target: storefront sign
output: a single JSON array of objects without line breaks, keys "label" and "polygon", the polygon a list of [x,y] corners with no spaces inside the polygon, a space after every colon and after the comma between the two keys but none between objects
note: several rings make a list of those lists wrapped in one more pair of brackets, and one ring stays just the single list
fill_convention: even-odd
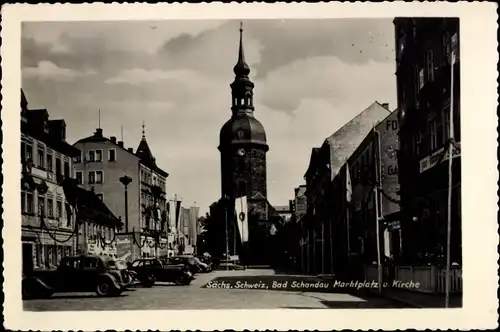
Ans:
[{"label": "storefront sign", "polygon": [[[444,161],[448,160],[449,151],[443,147],[430,155],[424,158],[420,162],[420,174],[432,168],[438,164],[441,160]],[[460,142],[457,142],[453,148],[452,153],[453,158],[460,157],[461,155]]]},{"label": "storefront sign", "polygon": [[382,189],[385,195],[381,195],[382,213],[384,215],[388,215],[399,211],[401,206],[397,203],[400,199],[399,194],[399,187],[398,164],[397,158],[398,140],[398,131],[399,127],[397,115],[397,112],[395,111],[376,127],[380,134],[381,161],[382,185]]}]

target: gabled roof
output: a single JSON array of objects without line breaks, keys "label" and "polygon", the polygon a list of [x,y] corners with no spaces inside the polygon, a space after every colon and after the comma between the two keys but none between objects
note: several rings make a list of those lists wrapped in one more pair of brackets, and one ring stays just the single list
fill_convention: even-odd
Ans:
[{"label": "gabled roof", "polygon": [[310,160],[308,167],[308,168],[304,176],[307,177],[311,171],[311,170],[315,168],[314,164],[315,165],[316,164],[321,148],[315,147],[311,149],[311,153]]},{"label": "gabled roof", "polygon": [[364,110],[325,140],[324,145],[328,145],[330,150],[330,160],[331,178],[333,179],[339,171],[342,166],[350,156],[357,148],[378,122],[381,121],[388,116],[392,112],[377,102],[375,102]]},{"label": "gabled roof", "polygon": [[156,165],[156,161],[150,149],[145,136],[143,135],[136,152],[136,157],[137,155],[140,159],[142,164],[155,171],[167,178],[169,174],[160,168]]},{"label": "gabled roof", "polygon": [[77,218],[80,220],[87,220],[97,224],[120,228],[123,226],[122,221],[113,214],[106,205],[94,192],[86,190],[77,186],[75,179],[70,179],[66,178],[62,184],[65,195],[70,205],[76,208],[77,212]]}]

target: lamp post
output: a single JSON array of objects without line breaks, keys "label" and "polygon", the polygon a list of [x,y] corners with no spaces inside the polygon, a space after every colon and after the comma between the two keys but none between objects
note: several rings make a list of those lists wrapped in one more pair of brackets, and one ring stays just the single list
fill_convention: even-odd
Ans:
[{"label": "lamp post", "polygon": [[125,233],[128,233],[128,185],[132,182],[132,178],[126,175],[123,176],[119,178],[119,180],[124,186],[125,192],[124,190],[125,208]]}]

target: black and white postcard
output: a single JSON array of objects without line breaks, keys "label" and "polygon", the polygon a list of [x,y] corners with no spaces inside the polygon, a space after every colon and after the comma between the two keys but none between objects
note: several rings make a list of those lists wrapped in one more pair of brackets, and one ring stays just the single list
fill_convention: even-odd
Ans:
[{"label": "black and white postcard", "polygon": [[498,256],[496,126],[498,61],[495,6],[482,3],[423,3],[235,4],[165,4],[7,5],[2,8],[2,77],[4,300],[6,329],[67,330],[358,329],[449,329],[494,328],[497,322]]}]

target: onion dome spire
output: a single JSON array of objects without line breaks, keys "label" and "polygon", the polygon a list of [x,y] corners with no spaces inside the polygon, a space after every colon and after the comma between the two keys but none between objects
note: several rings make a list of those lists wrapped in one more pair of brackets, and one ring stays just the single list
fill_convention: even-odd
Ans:
[{"label": "onion dome spire", "polygon": [[244,23],[240,22],[240,37],[239,50],[238,61],[236,65],[234,66],[233,70],[236,76],[239,77],[246,77],[250,74],[250,69],[248,65],[245,61],[245,59],[243,47],[243,24]]}]

